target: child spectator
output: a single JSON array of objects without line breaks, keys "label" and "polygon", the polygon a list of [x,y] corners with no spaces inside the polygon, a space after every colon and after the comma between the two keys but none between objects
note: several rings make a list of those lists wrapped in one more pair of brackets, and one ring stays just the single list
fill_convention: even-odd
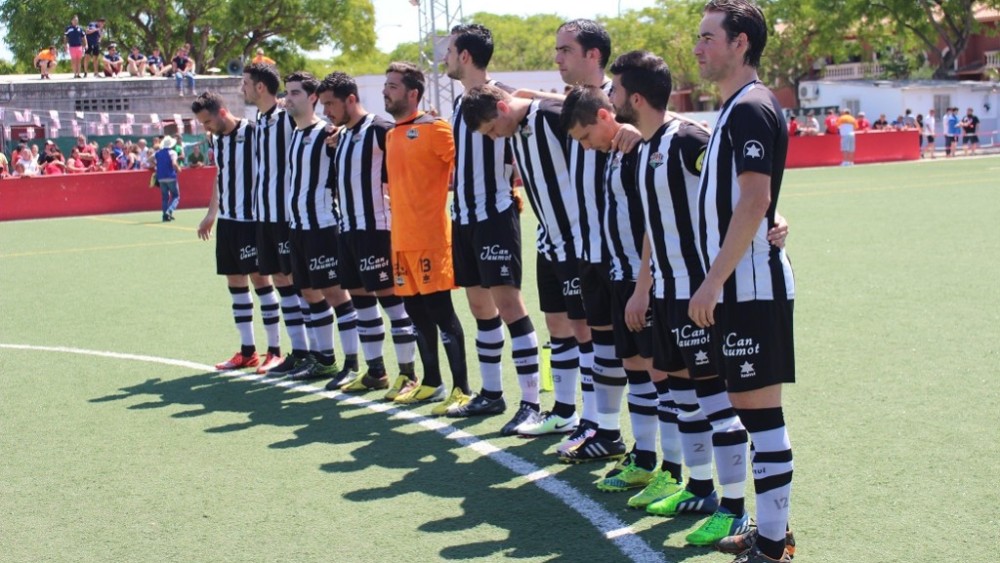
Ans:
[{"label": "child spectator", "polygon": [[52,45],[47,48],[39,52],[34,59],[33,65],[40,70],[41,79],[51,79],[50,72],[56,67],[57,54],[56,47]]}]

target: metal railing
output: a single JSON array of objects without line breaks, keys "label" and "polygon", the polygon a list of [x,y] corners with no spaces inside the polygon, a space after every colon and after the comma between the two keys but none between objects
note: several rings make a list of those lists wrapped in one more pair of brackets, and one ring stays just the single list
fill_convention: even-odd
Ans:
[{"label": "metal railing", "polygon": [[884,71],[882,65],[875,63],[851,63],[847,64],[828,65],[824,68],[823,77],[828,80],[855,80],[881,77]]},{"label": "metal railing", "polygon": [[1000,68],[1000,50],[996,51],[990,51],[985,53],[986,65],[984,65],[988,68]]}]

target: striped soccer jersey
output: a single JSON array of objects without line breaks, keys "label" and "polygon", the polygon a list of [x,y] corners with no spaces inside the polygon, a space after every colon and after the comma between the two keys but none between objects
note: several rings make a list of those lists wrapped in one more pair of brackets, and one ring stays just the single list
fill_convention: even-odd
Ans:
[{"label": "striped soccer jersey", "polygon": [[315,230],[337,225],[339,221],[339,211],[334,191],[334,182],[332,150],[324,144],[329,134],[326,129],[328,124],[321,120],[302,129],[295,129],[292,136],[289,155],[290,177],[289,223],[291,228],[307,230]]},{"label": "striped soccer jersey", "polygon": [[[602,218],[604,214],[605,191],[604,182],[605,165],[608,155],[602,151],[584,149],[581,143],[570,138],[569,161],[571,173],[571,180],[579,205],[580,218],[578,231],[574,232],[577,256],[583,260],[597,264],[608,261],[606,243],[603,237]],[[606,78],[600,88],[610,97],[612,81]]]},{"label": "striped soccer jersey", "polygon": [[607,246],[611,281],[636,281],[640,267],[643,236],[645,232],[645,223],[642,199],[637,186],[636,167],[640,149],[636,146],[629,154],[618,151],[609,154],[606,161],[604,182],[605,190],[604,215],[602,222],[605,241]]},{"label": "striped soccer jersey", "polygon": [[257,112],[254,141],[255,149],[254,216],[257,222],[276,223],[287,223],[287,193],[289,180],[288,173],[288,150],[295,125],[290,115],[276,105],[265,113]]},{"label": "striped soccer jersey", "polygon": [[229,134],[213,135],[213,149],[217,168],[216,187],[219,197],[219,217],[240,222],[253,221],[253,187],[254,169],[253,146],[254,125],[242,118]]},{"label": "striped soccer jersey", "polygon": [[568,136],[559,123],[561,102],[537,99],[532,101],[526,117],[520,123],[511,140],[514,156],[531,205],[539,221],[536,240],[538,252],[550,261],[561,262],[575,257],[574,233],[579,233],[579,214],[576,195],[569,181],[568,152]]},{"label": "striped soccer jersey", "polygon": [[[509,141],[505,139],[492,139],[468,128],[465,124],[460,110],[462,97],[458,96],[455,101],[451,118],[456,154],[454,177],[454,196],[452,206],[452,220],[464,225],[484,221],[505,212],[512,205],[512,189],[513,159]],[[508,92],[513,92],[511,88],[495,81],[488,82]]]},{"label": "striped soccer jersey", "polygon": [[385,161],[385,141],[387,131],[393,127],[392,122],[373,114],[366,114],[353,128],[342,128],[334,156],[334,164],[341,216],[340,225],[342,231],[390,230],[391,222],[388,193],[385,187],[387,176]]},{"label": "striped soccer jersey", "polygon": [[650,243],[655,297],[663,299],[669,296],[679,299],[689,299],[704,279],[704,273],[697,250],[695,224],[699,186],[699,173],[709,135],[707,131],[696,124],[674,118],[662,126],[649,140],[641,145],[637,168],[637,178]]},{"label": "striped soccer jersey", "polygon": [[787,128],[780,105],[771,92],[759,82],[755,81],[743,87],[724,104],[718,122],[709,142],[701,177],[698,209],[700,254],[706,270],[715,260],[722,246],[729,223],[740,198],[739,175],[745,172],[755,172],[770,176],[770,205],[749,246],[732,275],[725,283],[720,302],[740,302],[758,300],[794,300],[794,280],[792,270],[785,250],[772,245],[767,241],[767,232],[774,224],[788,144]]}]

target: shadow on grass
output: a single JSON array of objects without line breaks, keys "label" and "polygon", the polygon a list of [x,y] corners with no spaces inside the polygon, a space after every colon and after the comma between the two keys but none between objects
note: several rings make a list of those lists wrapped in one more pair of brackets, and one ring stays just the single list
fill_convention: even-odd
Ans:
[{"label": "shadow on grass", "polygon": [[[512,558],[540,558],[550,561],[610,561],[627,560],[620,550],[604,538],[585,518],[534,485],[482,455],[457,455],[465,446],[416,426],[417,422],[371,410],[369,404],[355,405],[333,400],[301,400],[312,393],[307,390],[282,388],[267,382],[247,381],[208,371],[172,379],[155,378],[121,389],[119,393],[90,400],[95,403],[148,399],[128,406],[132,410],[191,407],[169,415],[175,418],[190,418],[221,412],[242,413],[247,421],[208,428],[207,433],[237,432],[264,425],[291,429],[289,438],[268,445],[279,450],[325,443],[347,449],[334,461],[319,465],[319,470],[344,477],[326,493],[339,494],[349,502],[413,505],[418,531],[450,536],[436,557],[449,560]],[[559,473],[557,478],[588,495],[628,526],[643,516],[624,507],[627,494],[598,494],[592,482],[605,467],[585,466]],[[693,519],[664,519],[639,535],[655,550],[665,549],[666,561],[679,561],[706,553],[701,549],[662,547],[663,537],[689,530],[694,524]],[[556,441],[552,438],[535,439],[495,438],[493,443],[542,468],[555,462],[549,451]],[[420,496],[460,500],[461,515],[434,519],[432,501],[427,503],[427,513],[421,510]],[[453,544],[453,539],[482,526],[506,530],[506,540]],[[395,482],[373,484],[363,474],[373,466],[406,472]],[[447,420],[457,429],[475,422]],[[417,412],[427,412],[429,407],[419,406]]]}]

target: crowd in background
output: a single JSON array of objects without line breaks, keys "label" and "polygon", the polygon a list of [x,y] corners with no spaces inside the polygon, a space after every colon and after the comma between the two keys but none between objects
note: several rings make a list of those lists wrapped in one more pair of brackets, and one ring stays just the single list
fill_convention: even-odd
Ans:
[{"label": "crowd in background", "polygon": [[[164,136],[157,136],[148,141],[144,137],[134,141],[119,138],[102,147],[96,142],[88,142],[87,137],[81,134],[67,156],[53,140],[47,140],[42,148],[37,144],[18,143],[9,158],[0,152],[0,178],[14,178],[131,170],[154,170],[156,165],[153,154],[160,149]],[[177,154],[177,161],[181,166],[196,167],[213,164],[211,151],[202,152],[200,144],[189,145],[190,150],[186,150],[181,135],[176,134],[173,149]]]}]

